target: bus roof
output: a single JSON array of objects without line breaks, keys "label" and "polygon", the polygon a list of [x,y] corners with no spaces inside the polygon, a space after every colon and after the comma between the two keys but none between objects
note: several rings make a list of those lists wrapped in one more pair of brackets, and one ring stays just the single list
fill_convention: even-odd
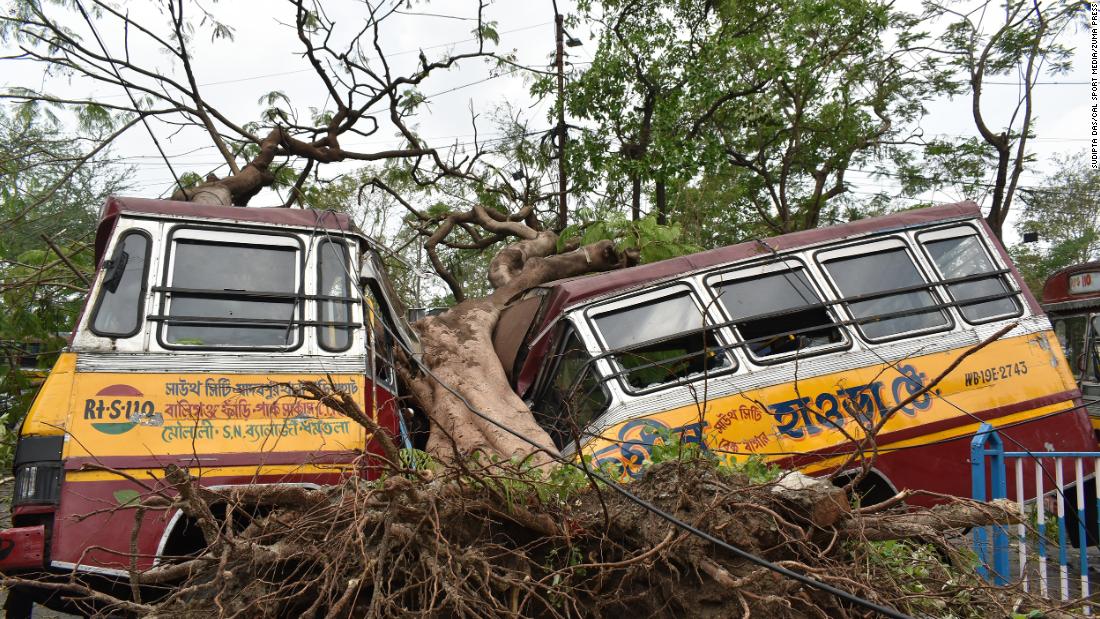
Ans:
[{"label": "bus roof", "polygon": [[286,227],[310,230],[319,229],[362,236],[362,234],[346,214],[329,211],[275,207],[228,207],[167,200],[110,196],[101,213],[96,240],[96,264],[100,261],[111,233],[119,217],[128,215],[160,218],[194,220],[207,220],[231,224],[254,224],[277,227]]},{"label": "bus roof", "polygon": [[[1100,306],[1100,261],[1093,261],[1069,266],[1059,270],[1048,277],[1044,284],[1042,294],[1042,304],[1045,310],[1049,312],[1066,311]],[[1071,279],[1075,275],[1092,274],[1088,284],[1083,291],[1071,291]]]},{"label": "bus roof", "polygon": [[553,297],[544,315],[550,317],[580,303],[719,265],[760,256],[770,252],[769,247],[778,252],[802,248],[826,242],[941,221],[980,218],[982,213],[976,204],[970,201],[908,211],[826,227],[801,231],[764,239],[766,246],[755,240],[702,252],[629,268],[550,282],[544,285]]}]

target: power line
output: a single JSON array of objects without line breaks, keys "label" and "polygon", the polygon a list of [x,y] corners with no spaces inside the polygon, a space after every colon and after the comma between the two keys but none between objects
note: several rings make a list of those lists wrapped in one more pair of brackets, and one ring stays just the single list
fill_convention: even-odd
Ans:
[{"label": "power line", "polygon": [[[1033,82],[1032,86],[1044,85],[1090,85],[1092,82],[1084,81],[1048,81],[1046,82]],[[1024,87],[1024,84],[1017,82],[984,81],[983,81],[982,85],[1007,85]]]},{"label": "power line", "polygon": [[148,123],[146,116],[142,113],[128,85],[122,77],[112,57],[106,48],[95,27],[93,22],[85,10],[81,2],[77,0],[76,5],[90,28],[97,42],[108,62],[112,70],[132,104],[136,113],[140,115],[141,122],[146,129],[179,188],[186,195],[182,183],[164,152],[155,134]]},{"label": "power line", "polygon": [[[201,83],[200,87],[217,86],[291,75],[315,72],[314,67],[301,69],[276,72],[223,80]],[[423,51],[441,48],[468,42],[479,41],[477,37],[469,38],[386,54],[389,58],[419,53]],[[498,32],[498,35],[510,34],[540,27],[554,22],[548,21],[508,30]],[[118,94],[98,96],[98,99],[118,98],[124,95]]]}]

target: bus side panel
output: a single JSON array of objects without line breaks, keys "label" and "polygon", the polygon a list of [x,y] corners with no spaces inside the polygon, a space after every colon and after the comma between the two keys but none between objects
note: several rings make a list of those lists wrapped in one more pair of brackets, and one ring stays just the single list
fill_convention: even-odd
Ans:
[{"label": "bus side panel", "polygon": [[[875,468],[889,480],[896,489],[933,489],[937,492],[958,496],[971,497],[970,446],[970,434],[952,439],[885,452],[876,459]],[[1039,454],[1056,446],[1060,450],[1095,451],[1095,444],[1087,438],[1091,433],[1087,417],[1077,410],[1054,414],[1020,424],[998,428],[1007,451],[1031,451]],[[1035,495],[1035,460],[1025,461],[1023,484],[1026,499]],[[1056,488],[1054,459],[1044,459],[1040,473],[1045,491]],[[1009,460],[1006,469],[1008,490],[1015,497],[1016,478],[1014,461]],[[906,501],[918,505],[933,505],[937,500],[933,497],[916,495]],[[1072,481],[1074,474],[1070,465],[1062,464],[1066,482]],[[1086,460],[1084,474],[1092,475],[1092,463]]]},{"label": "bus side panel", "polygon": [[[397,398],[389,388],[375,383],[373,390],[368,388],[365,394],[364,411],[378,426],[389,432],[395,444],[399,449],[403,447],[400,426],[398,419],[399,412]],[[366,438],[366,451],[374,457],[369,459],[367,474],[368,479],[374,479],[378,477],[385,464],[377,459],[384,454],[379,442],[368,432]]]},{"label": "bus side panel", "polygon": [[[1051,332],[1039,331],[996,341],[965,358],[928,392],[923,389],[949,368],[968,348],[935,353],[754,389],[701,404],[643,415],[608,428],[584,447],[597,463],[621,470],[625,474],[636,474],[649,455],[653,443],[672,439],[705,443],[714,453],[737,460],[756,455],[817,474],[852,465],[853,442],[881,421],[883,414],[898,407],[878,432],[876,443],[882,452],[894,450],[911,451],[916,446],[952,442],[965,445],[981,423],[987,421],[1001,428],[1051,416],[1008,433],[1026,438],[1028,449],[1094,449],[1085,413],[1076,406],[1079,395]],[[940,462],[926,474],[907,473],[915,488],[958,493],[957,478],[969,481],[968,454],[951,448],[937,458]]]}]

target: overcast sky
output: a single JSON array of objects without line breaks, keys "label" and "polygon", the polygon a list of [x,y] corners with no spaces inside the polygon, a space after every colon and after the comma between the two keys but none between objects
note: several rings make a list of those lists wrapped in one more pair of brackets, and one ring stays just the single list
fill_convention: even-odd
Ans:
[{"label": "overcast sky", "polygon": [[[284,92],[299,110],[326,105],[324,89],[299,52],[292,28],[293,10],[291,3],[262,0],[240,0],[209,5],[219,19],[235,28],[235,40],[212,42],[201,36],[193,49],[197,76],[205,98],[238,123],[258,120],[260,95],[276,90]],[[470,123],[470,108],[480,115],[480,138],[493,137],[488,115],[505,100],[525,107],[535,129],[548,128],[550,101],[533,102],[521,73],[501,71],[480,60],[472,60],[425,82],[420,90],[431,97],[429,106],[416,121],[417,129],[435,146],[471,140],[473,132]],[[1081,30],[1067,33],[1067,42],[1078,47],[1072,73],[1054,77],[1044,76],[1036,90],[1036,139],[1030,146],[1040,162],[1025,173],[1022,186],[1036,185],[1054,154],[1076,152],[1088,147],[1089,109],[1089,32]],[[460,0],[416,5],[410,11],[452,16],[396,16],[382,34],[382,45],[395,66],[414,66],[421,48],[431,60],[451,52],[471,51],[477,45],[471,33],[477,4]],[[554,47],[553,8],[549,1],[497,0],[488,7],[486,17],[497,22],[501,50],[515,51],[519,63],[548,69]],[[135,167],[132,194],[150,196],[171,192],[173,179],[145,130],[138,125],[117,142],[112,154]],[[6,86],[27,86],[73,97],[87,95],[109,101],[125,102],[124,92],[84,81],[44,75],[40,64],[4,61],[3,80]],[[222,162],[206,136],[196,129],[179,132],[159,122],[152,125],[178,174],[187,171],[206,174]],[[928,101],[929,113],[923,124],[926,135],[976,136],[967,99]],[[349,0],[325,3],[330,16],[339,24],[338,38],[362,26],[364,14],[363,4]],[[1018,89],[1011,77],[990,79],[987,89],[990,110],[1014,106]],[[130,55],[155,64],[161,71],[179,74],[179,68],[131,33]],[[379,150],[400,145],[400,140],[385,130],[369,138],[346,137],[343,146],[364,150]],[[571,33],[585,44],[568,49],[572,63],[582,69],[590,61],[596,45],[586,28]],[[848,177],[853,193],[872,193],[889,185],[889,181],[857,172]],[[136,19],[158,24],[165,33],[166,18],[132,1],[126,5]],[[104,22],[99,31],[113,52],[121,49],[121,30]],[[943,202],[978,197],[939,193],[929,198]],[[262,194],[252,204],[273,203],[278,197]],[[564,1],[558,4],[565,11],[572,9],[572,2]]]}]

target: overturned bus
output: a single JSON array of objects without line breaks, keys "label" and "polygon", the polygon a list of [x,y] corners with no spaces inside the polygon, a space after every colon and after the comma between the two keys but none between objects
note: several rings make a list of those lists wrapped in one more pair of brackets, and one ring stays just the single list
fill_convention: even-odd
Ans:
[{"label": "overturned bus", "polygon": [[[581,452],[625,477],[638,472],[656,443],[675,440],[699,443],[718,455],[737,459],[753,455],[818,474],[836,472],[842,480],[860,465],[853,453],[860,445],[868,458],[874,452],[873,469],[858,487],[867,501],[881,500],[906,487],[967,497],[970,488],[968,441],[982,422],[991,422],[1014,448],[1040,451],[1096,448],[1075,382],[1047,318],[972,202],[912,211],[745,243],[619,271],[559,281],[529,290],[504,312],[494,336],[497,352],[517,392],[530,403],[541,423],[565,453]],[[1006,328],[1010,330],[970,355],[966,352]],[[879,425],[873,441],[861,440]]]},{"label": "overturned bus", "polygon": [[[308,486],[337,483],[348,475],[375,476],[380,446],[362,427],[316,401],[300,397],[302,381],[352,394],[363,411],[396,437],[400,427],[395,406],[396,383],[388,339],[395,332],[412,339],[382,272],[379,256],[343,213],[273,208],[229,208],[155,200],[111,198],[104,208],[95,243],[97,273],[67,350],[60,355],[21,426],[15,456],[11,528],[0,532],[0,570],[6,573],[34,571],[124,578],[132,569],[147,570],[166,556],[184,556],[205,546],[199,527],[177,509],[148,509],[136,524],[133,506],[158,492],[174,493],[163,477],[169,464],[185,468],[205,487],[218,488],[258,484]],[[17,589],[9,597],[8,612],[24,613],[32,597],[42,601],[49,592]]]}]

